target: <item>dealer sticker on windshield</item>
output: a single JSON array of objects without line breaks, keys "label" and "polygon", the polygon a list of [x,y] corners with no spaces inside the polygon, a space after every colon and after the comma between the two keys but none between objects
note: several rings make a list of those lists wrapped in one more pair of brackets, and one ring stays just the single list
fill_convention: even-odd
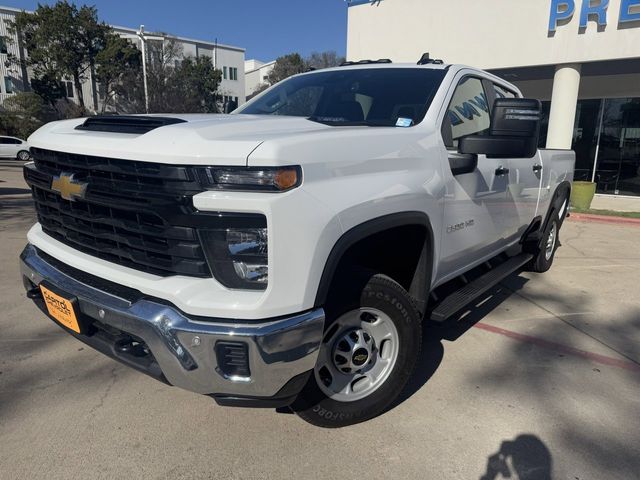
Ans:
[{"label": "dealer sticker on windshield", "polygon": [[413,120],[409,118],[399,117],[401,118],[398,118],[396,123],[396,127],[411,127],[413,124]]}]

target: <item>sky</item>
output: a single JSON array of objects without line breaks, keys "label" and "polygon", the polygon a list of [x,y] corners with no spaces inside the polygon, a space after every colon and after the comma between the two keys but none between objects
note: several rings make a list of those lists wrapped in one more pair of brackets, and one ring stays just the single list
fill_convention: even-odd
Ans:
[{"label": "sky", "polygon": [[[120,0],[79,0],[71,3],[93,5],[97,7],[99,18],[109,24],[135,28],[144,23],[146,31],[161,31],[180,36],[213,42],[216,38],[221,43],[246,48],[246,59],[255,58],[264,61],[269,61],[287,53],[298,52],[305,56],[314,51],[334,50],[342,56],[346,52],[347,3],[342,0]],[[29,10],[34,10],[38,3],[52,4],[56,1],[42,0],[0,0],[0,5]]]}]

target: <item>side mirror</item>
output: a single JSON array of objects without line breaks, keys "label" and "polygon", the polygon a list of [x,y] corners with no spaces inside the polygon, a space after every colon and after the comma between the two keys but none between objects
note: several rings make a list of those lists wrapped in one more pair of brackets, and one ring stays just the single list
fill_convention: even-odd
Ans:
[{"label": "side mirror", "polygon": [[459,142],[459,152],[465,154],[483,154],[495,158],[531,158],[536,154],[539,137],[541,113],[541,105],[540,100],[515,98],[501,98],[495,100],[491,117],[491,127],[488,135],[472,135],[461,138]]}]

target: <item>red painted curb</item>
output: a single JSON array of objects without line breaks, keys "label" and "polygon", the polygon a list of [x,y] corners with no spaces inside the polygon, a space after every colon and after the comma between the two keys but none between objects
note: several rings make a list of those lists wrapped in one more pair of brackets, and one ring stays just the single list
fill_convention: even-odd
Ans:
[{"label": "red painted curb", "polygon": [[580,221],[591,221],[603,223],[614,224],[619,224],[640,226],[640,219],[634,218],[621,217],[598,215],[594,214],[576,213],[572,212],[568,218],[571,220]]},{"label": "red painted curb", "polygon": [[477,323],[473,327],[486,331],[502,335],[515,340],[536,345],[543,348],[579,357],[601,364],[615,367],[640,373],[640,366],[639,364],[602,355],[572,347],[540,338],[522,334],[483,323]]}]

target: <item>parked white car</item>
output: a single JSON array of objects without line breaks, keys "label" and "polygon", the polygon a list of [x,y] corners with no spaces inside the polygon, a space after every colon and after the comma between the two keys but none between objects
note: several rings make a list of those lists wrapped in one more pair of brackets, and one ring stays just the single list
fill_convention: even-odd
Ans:
[{"label": "parked white car", "polygon": [[30,159],[29,146],[27,141],[14,137],[4,136],[0,136],[0,158],[16,158],[22,161],[26,161]]}]

